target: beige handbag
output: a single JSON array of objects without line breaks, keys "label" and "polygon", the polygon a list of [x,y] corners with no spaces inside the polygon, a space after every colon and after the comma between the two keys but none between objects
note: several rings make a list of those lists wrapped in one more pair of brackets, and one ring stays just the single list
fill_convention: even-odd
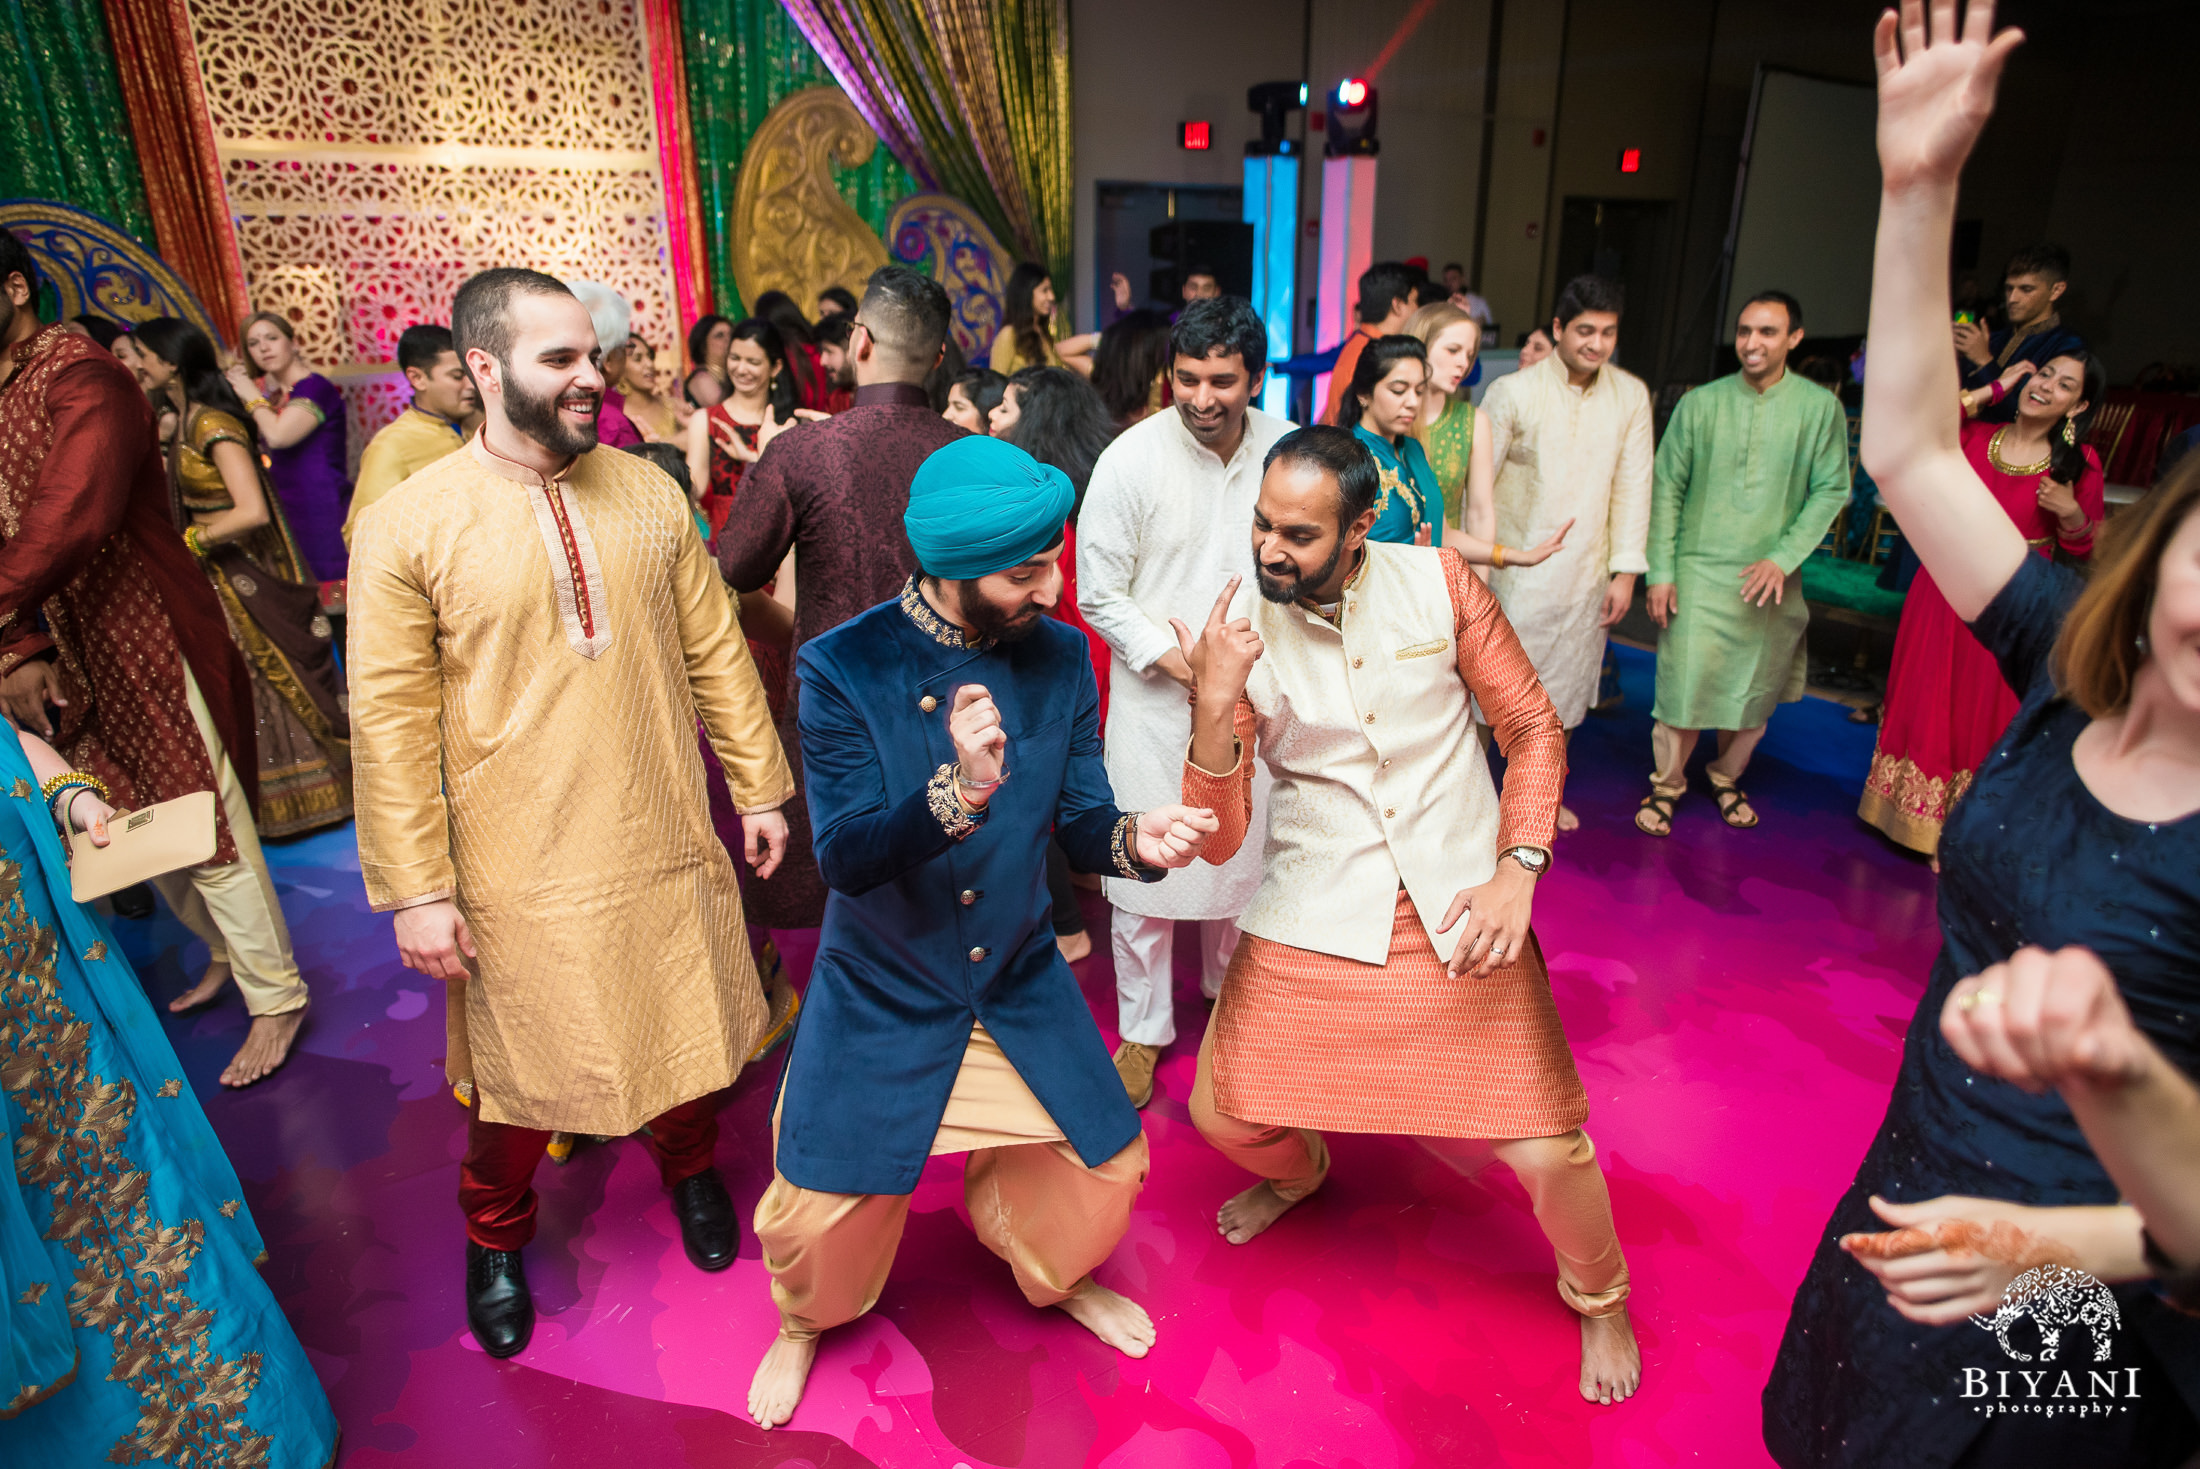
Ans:
[{"label": "beige handbag", "polygon": [[215,793],[202,791],[133,811],[117,811],[108,823],[109,845],[95,847],[88,832],[69,835],[72,897],[81,904],[167,872],[208,862],[216,851]]}]

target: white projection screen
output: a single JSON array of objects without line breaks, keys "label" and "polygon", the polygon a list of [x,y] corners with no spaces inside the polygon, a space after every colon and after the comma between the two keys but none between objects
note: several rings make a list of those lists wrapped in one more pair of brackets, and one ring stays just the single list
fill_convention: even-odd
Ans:
[{"label": "white projection screen", "polygon": [[1742,183],[1735,255],[1721,333],[1731,332],[1740,304],[1762,289],[1786,290],[1802,303],[1808,331],[1822,337],[1865,333],[1880,180],[1875,147],[1875,92],[1871,86],[1825,80],[1767,68],[1758,89],[1748,169]]}]

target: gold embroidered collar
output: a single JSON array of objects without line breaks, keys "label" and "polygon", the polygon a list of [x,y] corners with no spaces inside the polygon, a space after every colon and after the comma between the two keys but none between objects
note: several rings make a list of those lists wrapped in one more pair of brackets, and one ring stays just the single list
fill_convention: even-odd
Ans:
[{"label": "gold embroidered collar", "polygon": [[983,651],[993,646],[993,638],[967,639],[962,629],[940,617],[924,599],[914,575],[906,581],[900,597],[901,608],[916,627],[941,646],[957,650]]}]

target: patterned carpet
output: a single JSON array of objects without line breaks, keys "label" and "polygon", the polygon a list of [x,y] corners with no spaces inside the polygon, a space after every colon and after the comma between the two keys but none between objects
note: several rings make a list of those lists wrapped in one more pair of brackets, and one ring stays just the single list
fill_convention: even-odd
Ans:
[{"label": "patterned carpet", "polygon": [[[464,1114],[440,1083],[441,995],[397,963],[387,921],[367,913],[348,828],[273,850],[276,875],[317,1005],[299,1053],[271,1083],[229,1094],[215,1082],[246,1023],[236,1000],[168,1027],[241,1175],[271,1251],[268,1276],[336,1404],[347,1466],[791,1466],[1104,1466],[1108,1469],[1403,1469],[1407,1466],[1761,1464],[1757,1396],[1816,1235],[1876,1125],[1935,942],[1929,873],[1852,818],[1873,731],[1818,700],[1781,711],[1746,782],[1766,822],[1751,833],[1721,827],[1700,777],[1667,842],[1637,836],[1627,822],[1647,780],[1650,658],[1621,649],[1627,708],[1591,719],[1576,739],[1570,801],[1584,818],[1538,895],[1538,922],[1633,1272],[1646,1382],[1634,1402],[1597,1409],[1575,1393],[1579,1338],[1523,1192],[1503,1169],[1463,1179],[1407,1139],[1338,1137],[1329,1185],[1252,1245],[1233,1249],[1212,1228],[1215,1206],[1246,1183],[1199,1140],[1184,1109],[1205,1009],[1180,949],[1179,1030],[1146,1120],[1155,1164],[1131,1231],[1101,1277],[1154,1312],[1160,1342],[1146,1361],[1122,1360],[1057,1311],[1032,1311],[960,1217],[959,1161],[937,1160],[920,1186],[892,1279],[874,1314],[829,1338],[794,1423],[767,1435],[745,1419],[746,1384],[775,1327],[757,1247],[718,1277],[689,1267],[652,1165],[637,1141],[581,1149],[566,1167],[542,1167],[543,1228],[527,1259],[542,1318],[530,1351],[508,1364],[486,1358],[463,1330],[461,1225],[454,1200]],[[769,1180],[766,1122],[777,1056],[727,1095],[718,1162],[744,1212]],[[167,915],[115,927],[157,1000],[173,996],[204,958]],[[1102,905],[1090,902],[1099,949],[1079,975],[1112,1045],[1113,994]],[[780,937],[797,979],[806,977],[813,937]]]}]

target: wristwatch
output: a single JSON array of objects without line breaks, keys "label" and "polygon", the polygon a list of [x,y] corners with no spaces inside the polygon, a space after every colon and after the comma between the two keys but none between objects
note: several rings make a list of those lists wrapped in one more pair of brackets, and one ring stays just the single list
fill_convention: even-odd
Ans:
[{"label": "wristwatch", "polygon": [[1500,858],[1511,857],[1531,874],[1541,876],[1550,866],[1550,854],[1539,848],[1523,845],[1508,848],[1499,854]]}]

